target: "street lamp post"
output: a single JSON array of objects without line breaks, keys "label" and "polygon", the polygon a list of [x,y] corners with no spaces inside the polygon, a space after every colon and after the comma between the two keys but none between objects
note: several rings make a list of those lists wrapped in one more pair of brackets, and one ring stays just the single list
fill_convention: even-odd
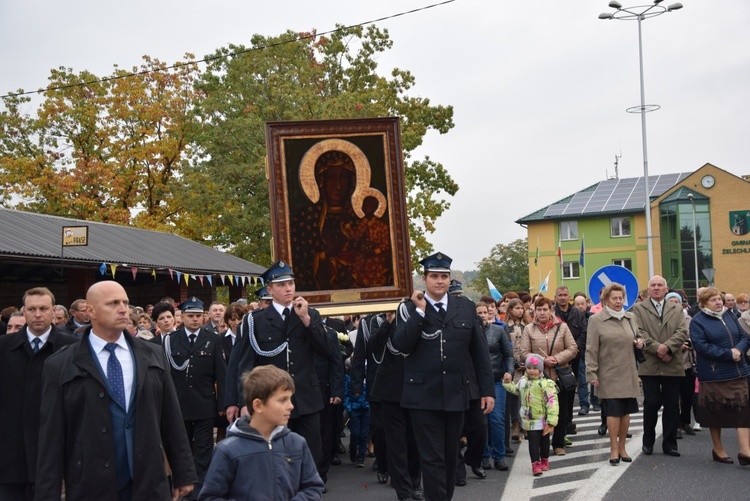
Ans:
[{"label": "street lamp post", "polygon": [[693,194],[689,193],[687,196],[691,203],[692,209],[693,238],[694,242],[695,277],[696,299],[697,297],[697,291],[699,287],[699,277],[698,273],[699,269],[698,262],[698,253],[697,236],[696,213],[695,203]]},{"label": "street lamp post", "polygon": [[639,59],[640,79],[640,106],[630,107],[626,111],[630,113],[641,113],[641,119],[643,160],[645,203],[646,233],[648,260],[649,277],[654,276],[652,230],[650,208],[650,190],[648,174],[648,164],[646,122],[646,113],[658,110],[660,105],[645,105],[642,39],[642,31],[641,24],[643,20],[683,8],[682,3],[675,3],[665,7],[660,5],[663,0],[654,0],[652,4],[624,8],[619,2],[612,0],[608,6],[616,10],[612,13],[603,13],[599,15],[599,19],[608,20],[614,19],[619,20],[638,20]]}]

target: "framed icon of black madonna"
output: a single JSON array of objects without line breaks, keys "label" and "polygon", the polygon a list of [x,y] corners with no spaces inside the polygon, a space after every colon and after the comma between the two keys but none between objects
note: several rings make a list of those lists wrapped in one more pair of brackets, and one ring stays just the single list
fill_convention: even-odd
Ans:
[{"label": "framed icon of black madonna", "polygon": [[363,307],[362,311],[378,311],[377,304],[388,304],[411,295],[410,248],[405,201],[404,170],[398,118],[374,118],[312,121],[270,122],[266,123],[267,166],[271,208],[274,259],[287,261],[293,267],[297,292],[316,306],[348,305]]}]

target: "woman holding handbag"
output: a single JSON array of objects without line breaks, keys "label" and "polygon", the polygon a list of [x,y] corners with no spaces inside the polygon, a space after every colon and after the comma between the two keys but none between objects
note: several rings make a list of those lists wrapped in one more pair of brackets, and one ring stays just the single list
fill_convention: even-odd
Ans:
[{"label": "woman holding handbag", "polygon": [[697,414],[702,427],[709,427],[713,445],[712,456],[715,461],[726,464],[733,463],[723,446],[721,439],[721,428],[736,428],[739,448],[738,459],[741,466],[750,465],[750,404],[749,400],[750,386],[749,381],[750,369],[744,355],[750,348],[750,339],[743,331],[736,317],[724,307],[720,290],[709,286],[698,297],[700,310],[693,318],[690,325],[690,334],[693,346],[697,354],[697,374],[700,384]]},{"label": "woman holding handbag", "polygon": [[638,335],[638,327],[634,315],[624,309],[625,289],[621,284],[613,283],[604,288],[601,294],[603,310],[589,319],[586,358],[587,381],[597,388],[603,414],[607,413],[606,422],[610,440],[610,464],[616,467],[621,461],[628,462],[632,461],[626,450],[626,439],[630,422],[630,414],[638,412],[639,383],[636,363],[637,351],[644,347],[643,341]]},{"label": "woman holding handbag", "polygon": [[[571,333],[566,324],[553,315],[553,304],[551,300],[540,296],[534,301],[535,315],[534,320],[524,328],[520,347],[521,355],[524,360],[532,353],[543,356],[544,362],[544,375],[557,383],[560,390],[558,399],[560,404],[559,414],[560,418],[553,435],[552,440],[553,454],[558,455],[565,455],[565,433],[569,424],[567,417],[570,413],[566,407],[570,400],[568,395],[576,391],[577,383],[569,363],[574,359],[578,352],[577,346]],[[566,385],[566,380],[562,380],[557,376],[559,371],[572,378],[572,388]]]}]

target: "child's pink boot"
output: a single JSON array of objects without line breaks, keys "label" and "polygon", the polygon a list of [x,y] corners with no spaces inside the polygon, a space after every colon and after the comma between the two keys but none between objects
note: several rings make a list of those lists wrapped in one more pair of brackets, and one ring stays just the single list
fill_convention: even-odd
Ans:
[{"label": "child's pink boot", "polygon": [[549,459],[547,458],[542,458],[540,462],[541,470],[544,471],[549,471]]},{"label": "child's pink boot", "polygon": [[541,476],[542,474],[542,465],[541,461],[536,461],[532,463],[532,470],[533,476]]}]

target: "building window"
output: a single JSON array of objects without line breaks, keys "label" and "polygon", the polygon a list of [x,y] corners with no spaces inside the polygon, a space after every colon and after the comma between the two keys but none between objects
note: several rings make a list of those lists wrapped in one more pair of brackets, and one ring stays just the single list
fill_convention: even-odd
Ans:
[{"label": "building window", "polygon": [[577,221],[568,221],[560,223],[560,232],[561,240],[565,241],[574,240],[578,240],[578,232]]},{"label": "building window", "polygon": [[631,230],[630,217],[620,217],[611,219],[611,237],[627,237],[631,236]]},{"label": "building window", "polygon": [[576,279],[580,278],[579,262],[576,261],[572,262],[563,262],[563,279],[567,280],[568,279]]},{"label": "building window", "polygon": [[670,262],[670,266],[671,276],[674,277],[679,277],[680,275],[680,270],[679,261],[676,259],[671,259]]},{"label": "building window", "polygon": [[632,260],[630,259],[613,259],[612,262],[613,265],[620,266],[632,271]]}]

